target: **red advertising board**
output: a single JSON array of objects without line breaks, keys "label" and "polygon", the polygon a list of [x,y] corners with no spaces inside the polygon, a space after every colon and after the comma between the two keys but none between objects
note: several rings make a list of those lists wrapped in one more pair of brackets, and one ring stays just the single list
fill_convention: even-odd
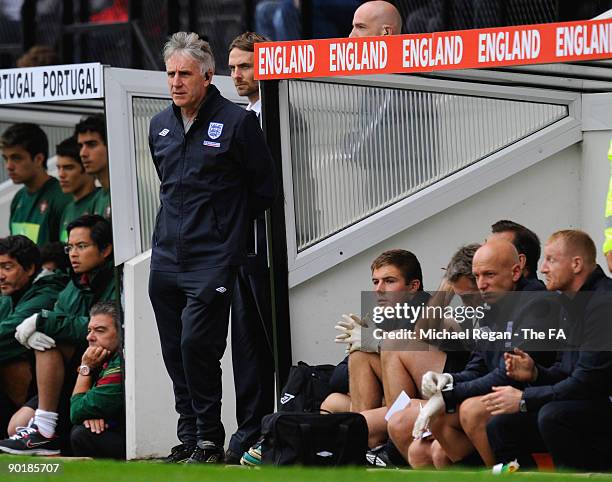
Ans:
[{"label": "red advertising board", "polygon": [[320,39],[316,40],[255,43],[255,78],[259,80],[389,73],[410,73],[469,68],[486,68],[506,66],[601,59],[612,57],[612,19],[570,22],[470,30],[362,38]]}]

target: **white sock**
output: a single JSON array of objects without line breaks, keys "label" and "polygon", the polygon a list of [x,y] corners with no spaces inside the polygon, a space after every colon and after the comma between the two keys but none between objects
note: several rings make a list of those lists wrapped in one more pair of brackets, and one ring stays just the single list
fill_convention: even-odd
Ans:
[{"label": "white sock", "polygon": [[34,419],[34,423],[38,428],[39,432],[45,437],[50,438],[54,436],[58,418],[58,413],[46,411],[40,409],[36,409]]}]

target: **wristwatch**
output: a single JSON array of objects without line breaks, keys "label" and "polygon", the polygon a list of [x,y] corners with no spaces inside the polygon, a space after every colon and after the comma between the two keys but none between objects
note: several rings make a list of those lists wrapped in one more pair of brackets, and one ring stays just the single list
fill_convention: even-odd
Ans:
[{"label": "wristwatch", "polygon": [[89,366],[83,364],[78,367],[78,373],[83,376],[88,376],[91,374],[91,370]]},{"label": "wristwatch", "polygon": [[519,402],[519,412],[524,413],[526,413],[527,412],[527,408],[526,401],[523,399],[522,398]]}]

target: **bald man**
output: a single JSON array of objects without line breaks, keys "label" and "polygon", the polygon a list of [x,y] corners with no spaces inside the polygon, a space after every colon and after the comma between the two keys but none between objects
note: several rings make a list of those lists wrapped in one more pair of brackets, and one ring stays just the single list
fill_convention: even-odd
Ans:
[{"label": "bald man", "polygon": [[360,37],[396,35],[401,34],[402,26],[402,21],[401,16],[396,7],[387,1],[376,0],[367,2],[362,5],[355,11],[352,23],[353,27],[349,37],[353,38]]},{"label": "bald man", "polygon": [[[414,435],[418,438],[431,420],[430,429],[436,439],[432,448],[433,459],[455,463],[463,460],[477,450],[486,465],[492,465],[495,459],[487,440],[486,425],[490,415],[481,400],[482,396],[490,393],[495,386],[508,386],[522,387],[523,383],[512,379],[506,375],[503,355],[506,350],[521,344],[521,337],[510,336],[511,341],[501,340],[497,342],[480,342],[463,371],[454,374],[429,372],[423,376],[421,393],[434,393],[415,422]],[[473,260],[472,269],[480,294],[491,308],[480,324],[480,329],[486,331],[522,334],[521,328],[531,328],[539,331],[557,325],[560,307],[554,295],[541,291],[537,293],[528,293],[521,291],[526,285],[521,282],[521,265],[516,248],[507,240],[495,239],[488,242],[476,251]],[[544,367],[553,364],[555,351],[533,354]],[[445,452],[446,458],[435,453],[441,451]]]}]

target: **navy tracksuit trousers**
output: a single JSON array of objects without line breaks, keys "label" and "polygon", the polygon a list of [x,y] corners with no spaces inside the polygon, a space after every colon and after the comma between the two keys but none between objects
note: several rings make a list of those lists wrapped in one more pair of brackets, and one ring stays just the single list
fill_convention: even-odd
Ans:
[{"label": "navy tracksuit trousers", "polygon": [[224,445],[225,433],[221,420],[221,407],[222,387],[220,362],[226,347],[230,305],[236,280],[236,267],[223,267],[178,273],[174,272],[150,271],[149,294],[155,314],[161,342],[162,353],[166,368],[173,382],[176,410],[179,415],[177,434],[180,441],[187,444],[194,444],[199,440],[211,441],[220,446]]}]

